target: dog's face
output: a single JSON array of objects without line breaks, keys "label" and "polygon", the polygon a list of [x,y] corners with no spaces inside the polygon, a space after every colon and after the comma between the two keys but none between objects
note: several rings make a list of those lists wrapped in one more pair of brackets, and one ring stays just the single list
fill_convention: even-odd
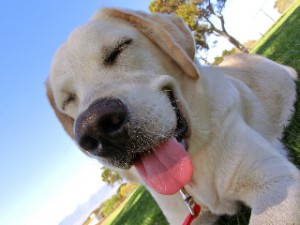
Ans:
[{"label": "dog's face", "polygon": [[[130,168],[140,154],[151,152],[154,147],[162,143],[173,136],[187,148],[189,138],[191,130],[188,110],[178,80],[196,78],[197,72],[188,54],[188,50],[169,46],[174,44],[177,40],[166,40],[169,36],[168,30],[163,33],[155,34],[156,22],[148,25],[154,21],[149,17],[145,23],[140,14],[124,12],[117,10],[108,11],[100,13],[90,22],[74,31],[66,42],[56,53],[48,83],[48,94],[50,101],[67,132],[73,137],[84,152],[98,159],[106,165],[126,169]],[[164,21],[166,28],[173,29],[169,32],[175,32],[174,28],[169,28],[169,19],[158,17],[153,20]],[[190,34],[186,33],[186,41],[192,40]],[[122,19],[115,18],[117,13],[123,15]],[[145,30],[142,26],[155,26]],[[189,71],[183,68],[188,62]],[[177,30],[182,35],[183,31],[182,27]],[[166,50],[165,45],[172,51]],[[174,27],[178,27],[175,22]],[[193,42],[188,44],[193,46]],[[166,43],[162,43],[165,39]]]}]

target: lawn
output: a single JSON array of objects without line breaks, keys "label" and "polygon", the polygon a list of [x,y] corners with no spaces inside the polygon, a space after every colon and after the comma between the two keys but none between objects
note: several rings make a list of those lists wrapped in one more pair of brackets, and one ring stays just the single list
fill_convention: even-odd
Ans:
[{"label": "lawn", "polygon": [[135,192],[130,196],[125,205],[118,214],[112,215],[115,218],[110,217],[105,221],[104,225],[167,225],[168,223],[160,210],[150,194],[143,186],[139,186]]},{"label": "lawn", "polygon": [[[252,53],[260,54],[280,63],[294,67],[300,75],[300,0],[297,0],[294,4],[268,32],[265,36],[257,45],[253,50]],[[143,188],[143,187],[139,187],[135,193],[131,197],[128,202],[116,217],[111,222],[105,224],[126,225],[156,225],[168,224],[164,217],[149,193]],[[290,125],[286,129],[283,141],[291,152],[294,157],[295,164],[300,168],[300,100],[295,104],[296,108],[295,113]],[[222,225],[244,225],[248,224],[248,220],[250,213],[249,209],[242,209],[238,215],[230,217],[222,217],[218,223]],[[300,83],[298,80],[297,85],[298,97],[300,97]]]},{"label": "lawn", "polygon": [[[266,35],[264,39],[261,40],[256,47],[253,52],[258,54],[263,55],[273,60],[283,64],[288,65],[296,69],[299,75],[300,73],[300,14],[300,1],[298,0],[295,3],[287,12],[272,28]],[[295,114],[291,122],[289,127],[285,131],[283,141],[290,151],[291,151],[295,158],[294,162],[300,169],[300,100],[295,105]],[[300,95],[300,82],[298,79],[297,86],[298,100]]]}]

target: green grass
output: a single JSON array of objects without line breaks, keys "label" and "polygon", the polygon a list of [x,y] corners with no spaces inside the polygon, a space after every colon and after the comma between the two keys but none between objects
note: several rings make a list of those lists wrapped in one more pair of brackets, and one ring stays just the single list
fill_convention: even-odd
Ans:
[{"label": "green grass", "polygon": [[108,225],[167,225],[168,223],[160,210],[158,206],[150,194],[143,186],[139,186],[135,192],[131,196],[127,203],[117,215],[115,215],[114,219],[110,219],[110,221],[107,221],[103,224]]},{"label": "green grass", "polygon": [[[288,65],[296,69],[299,75],[300,73],[300,5],[300,1],[297,0],[289,9],[285,14],[272,28],[266,35],[264,39],[262,39],[254,49],[253,52],[257,54],[263,55],[275,61],[283,64]],[[300,168],[300,101],[295,102],[295,113],[291,122],[289,126],[285,130],[283,141],[294,157],[294,161],[296,165]],[[299,80],[296,82],[297,86],[297,94],[299,100],[300,92],[300,84]]]},{"label": "green grass", "polygon": [[[272,28],[271,28],[255,47],[252,52],[253,53],[266,56],[268,58],[280,63],[291,66],[297,70],[298,74],[300,74],[300,24],[300,1],[297,0]],[[285,129],[284,136],[282,140],[287,147],[293,157],[294,162],[300,169],[300,101],[295,102],[295,113],[289,126]],[[244,206],[241,211],[237,215],[230,217],[222,217],[219,222],[220,225],[247,225],[250,217],[250,210]],[[300,81],[297,81],[297,94],[299,100],[300,98]]]},{"label": "green grass", "polygon": [[[280,63],[291,66],[297,70],[300,75],[300,0],[297,0],[287,11],[273,27],[269,30],[265,36],[257,45],[253,50],[252,53],[260,54]],[[120,225],[142,225],[168,224],[151,196],[143,187],[139,187],[138,189],[122,210],[115,218],[111,224]],[[300,168],[300,101],[295,103],[295,114],[289,126],[285,130],[283,141],[293,156],[295,164]],[[244,225],[248,224],[250,214],[250,210],[244,207],[236,216],[225,216],[220,219],[218,224],[223,225]],[[298,100],[300,96],[300,83],[298,80],[297,86]]]}]

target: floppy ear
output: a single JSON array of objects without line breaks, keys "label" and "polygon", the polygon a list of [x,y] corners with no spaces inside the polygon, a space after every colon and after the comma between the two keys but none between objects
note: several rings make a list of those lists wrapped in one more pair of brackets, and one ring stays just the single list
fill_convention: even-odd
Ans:
[{"label": "floppy ear", "polygon": [[192,35],[189,29],[184,23],[182,19],[176,16],[164,14],[148,14],[143,12],[137,11],[124,10],[104,8],[100,12],[93,16],[93,20],[103,16],[110,17],[122,20],[134,26],[157,45],[173,59],[189,77],[195,79],[199,78],[199,73],[194,63],[195,47],[195,43]]},{"label": "floppy ear", "polygon": [[59,110],[56,106],[53,95],[53,93],[50,87],[49,82],[50,81],[46,81],[46,85],[47,93],[48,98],[51,105],[54,110],[55,113],[58,118],[63,126],[65,130],[68,134],[69,135],[74,139],[74,133],[73,129],[74,123],[74,119],[68,116],[60,111]]}]

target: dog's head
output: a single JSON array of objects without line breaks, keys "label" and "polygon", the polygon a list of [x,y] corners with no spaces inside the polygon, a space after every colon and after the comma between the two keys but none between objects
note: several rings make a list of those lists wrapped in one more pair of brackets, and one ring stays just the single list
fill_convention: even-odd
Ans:
[{"label": "dog's head", "polygon": [[149,152],[160,144],[173,137],[186,146],[191,132],[189,125],[189,110],[183,97],[181,83],[198,78],[199,74],[193,62],[195,51],[193,38],[189,31],[180,18],[174,16],[157,14],[150,15],[141,12],[125,11],[114,9],[103,9],[95,15],[88,23],[74,31],[62,47],[57,52],[53,61],[51,72],[47,84],[48,97],[55,112],[68,134],[75,140],[84,152],[98,159],[107,166],[112,166],[124,169],[128,169],[132,166],[139,155]]}]

